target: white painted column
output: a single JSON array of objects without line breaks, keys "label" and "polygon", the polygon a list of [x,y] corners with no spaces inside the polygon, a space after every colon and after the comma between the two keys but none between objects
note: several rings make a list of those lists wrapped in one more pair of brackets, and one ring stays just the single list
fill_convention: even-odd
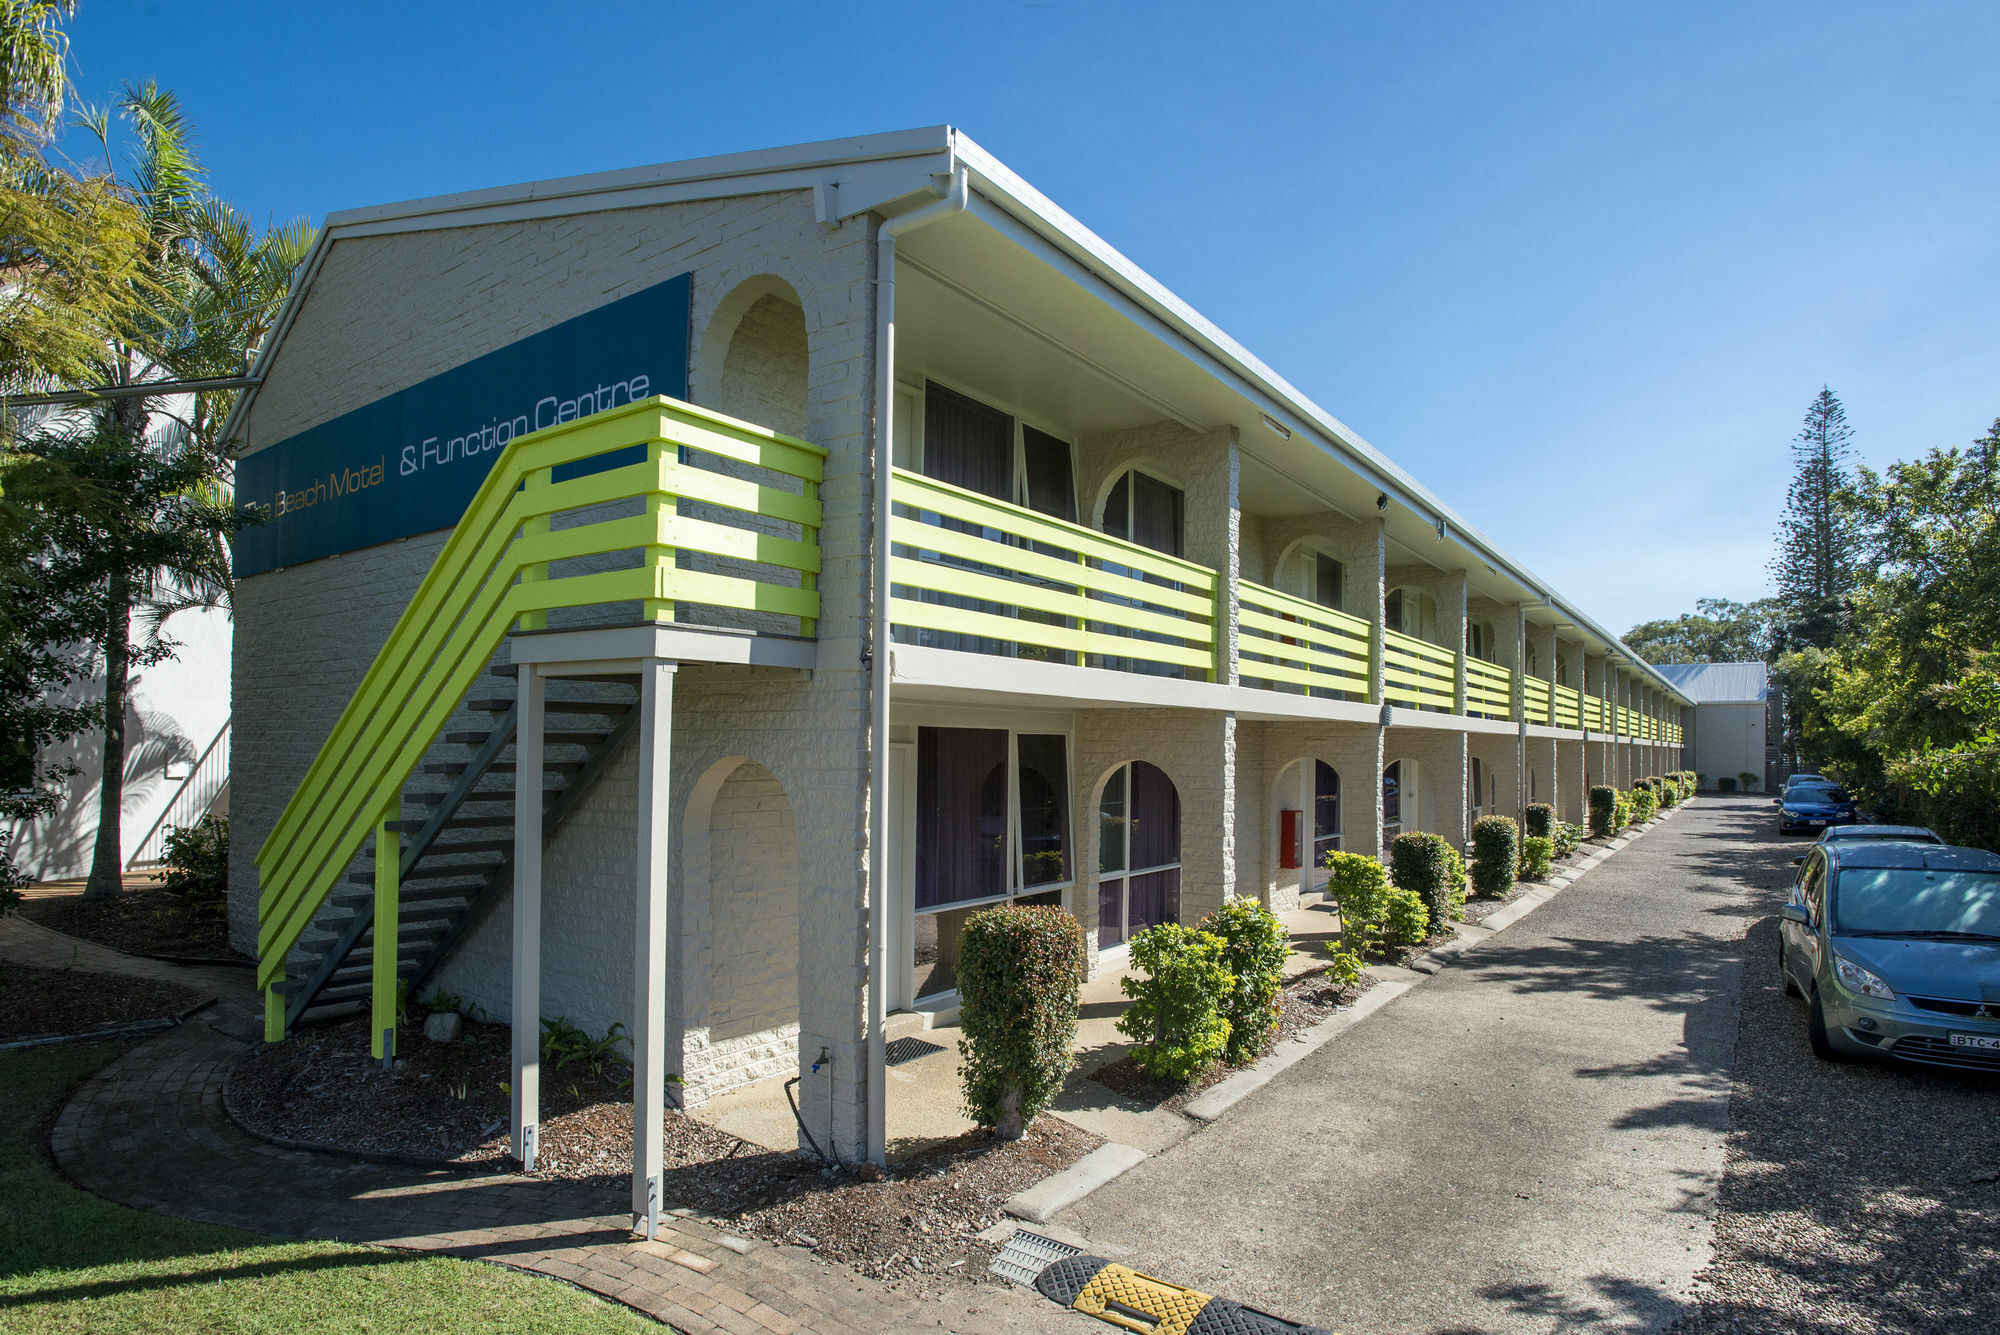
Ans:
[{"label": "white painted column", "polygon": [[526,1171],[535,1165],[539,1115],[539,1075],[542,834],[543,812],[544,701],[546,680],[532,663],[518,667],[513,875],[512,1080],[512,1141],[514,1154]]},{"label": "white painted column", "polygon": [[651,1240],[658,1237],[663,1173],[662,1145],[666,1091],[666,978],[671,790],[670,754],[673,682],[677,664],[649,658],[641,666],[638,736],[639,756],[635,884],[634,959],[632,1210],[635,1230]]}]

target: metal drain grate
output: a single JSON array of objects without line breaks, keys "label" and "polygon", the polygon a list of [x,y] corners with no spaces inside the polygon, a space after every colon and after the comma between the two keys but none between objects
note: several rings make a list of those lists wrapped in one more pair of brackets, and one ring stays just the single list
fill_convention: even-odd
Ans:
[{"label": "metal drain grate", "polygon": [[1030,1287],[1048,1266],[1058,1261],[1081,1254],[1081,1249],[1019,1228],[1009,1239],[989,1267],[991,1272],[1013,1282]]},{"label": "metal drain grate", "polygon": [[945,1050],[942,1045],[913,1037],[905,1037],[894,1040],[887,1045],[884,1051],[885,1066],[894,1066],[907,1063]]}]

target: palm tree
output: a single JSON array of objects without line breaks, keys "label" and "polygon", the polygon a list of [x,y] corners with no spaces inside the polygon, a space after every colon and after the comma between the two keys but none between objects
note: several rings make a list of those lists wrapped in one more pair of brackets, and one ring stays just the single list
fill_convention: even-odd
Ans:
[{"label": "palm tree", "polygon": [[[270,326],[313,236],[302,221],[259,234],[239,213],[210,195],[185,117],[174,94],[149,83],[128,87],[115,109],[135,141],[126,190],[144,225],[142,269],[131,285],[123,317],[105,331],[91,383],[109,387],[238,375]],[[71,458],[92,465],[109,485],[130,485],[120,530],[99,529],[110,549],[102,566],[106,609],[99,647],[104,673],[102,771],[96,839],[85,898],[113,897],[121,890],[121,834],[128,674],[134,662],[129,623],[134,609],[147,609],[150,634],[141,654],[160,653],[159,623],[174,611],[189,606],[227,606],[230,581],[225,541],[242,520],[228,494],[229,462],[217,437],[234,392],[193,394],[191,409],[176,413],[167,396],[119,396],[93,409],[92,450]],[[110,153],[110,116],[93,110],[82,121]],[[147,454],[183,464],[155,474],[134,465]],[[160,478],[174,478],[180,491],[170,497],[157,489]],[[103,458],[105,450],[123,454],[123,464]]]}]

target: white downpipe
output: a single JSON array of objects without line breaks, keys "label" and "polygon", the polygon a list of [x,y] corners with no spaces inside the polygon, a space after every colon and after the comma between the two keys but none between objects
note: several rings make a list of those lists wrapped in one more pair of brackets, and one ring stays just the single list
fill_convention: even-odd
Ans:
[{"label": "white downpipe", "polygon": [[888,821],[887,817],[891,666],[890,561],[889,528],[893,458],[892,416],[895,390],[894,291],[896,238],[966,209],[969,193],[967,169],[957,166],[945,198],[883,223],[877,235],[874,509],[872,552],[872,622],[870,758],[868,1007],[866,1045],[866,1158],[877,1165],[886,1163],[885,1070],[888,962]]}]

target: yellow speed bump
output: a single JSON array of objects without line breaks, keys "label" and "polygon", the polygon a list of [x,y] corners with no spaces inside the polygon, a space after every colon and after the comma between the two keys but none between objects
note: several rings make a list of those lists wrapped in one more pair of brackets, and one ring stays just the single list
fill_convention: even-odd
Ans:
[{"label": "yellow speed bump", "polygon": [[995,1266],[996,1272],[1029,1284],[1057,1304],[1141,1335],[1331,1335],[1322,1328],[1298,1323],[1193,1289],[1167,1283],[1061,1243],[1018,1231]]},{"label": "yellow speed bump", "polygon": [[1087,1282],[1072,1304],[1072,1309],[1146,1335],[1184,1335],[1210,1299],[1211,1295],[1147,1277],[1122,1265],[1107,1263]]}]

